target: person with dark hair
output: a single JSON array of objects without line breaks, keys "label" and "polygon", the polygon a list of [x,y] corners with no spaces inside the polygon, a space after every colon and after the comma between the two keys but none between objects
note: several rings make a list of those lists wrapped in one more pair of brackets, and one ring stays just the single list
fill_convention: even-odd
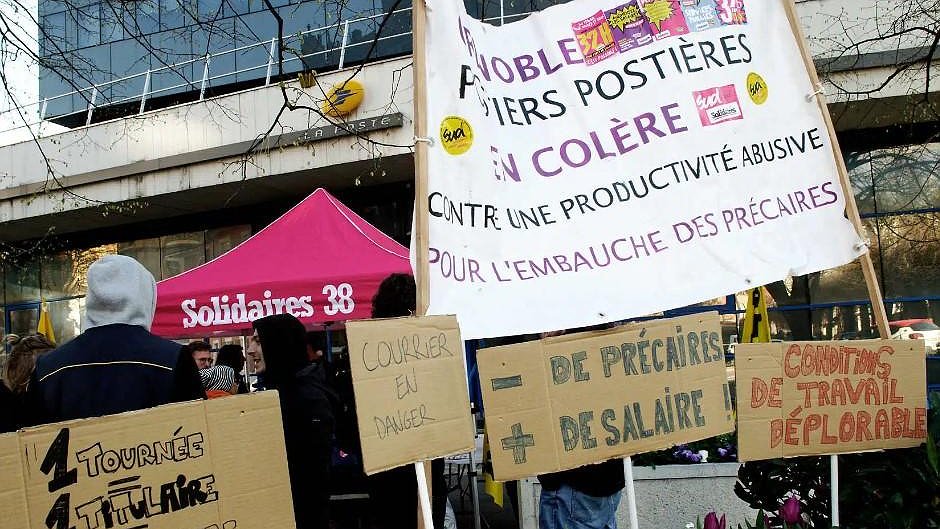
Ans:
[{"label": "person with dark hair", "polygon": [[334,431],[336,396],[327,385],[323,367],[317,363],[310,363],[307,354],[306,330],[298,319],[288,313],[260,318],[253,323],[260,351],[264,360],[264,382],[266,389],[273,389],[279,392],[295,518],[297,529],[327,529],[329,522],[329,512],[331,439]]},{"label": "person with dark hair", "polygon": [[206,369],[212,366],[212,357],[211,348],[208,343],[201,341],[193,341],[186,346],[199,370]]},{"label": "person with dark hair", "polygon": [[232,369],[235,373],[238,391],[237,394],[250,393],[245,379],[241,374],[245,364],[245,359],[242,346],[237,344],[225,344],[219,348],[216,360],[216,366],[226,366]]},{"label": "person with dark hair", "polygon": [[29,416],[31,405],[27,398],[27,393],[35,368],[36,358],[53,350],[56,346],[40,333],[21,337],[15,334],[8,334],[5,339],[6,344],[11,347],[10,356],[4,369],[3,379],[0,383],[0,433],[11,432],[29,424],[31,420]]},{"label": "person with dark hair", "polygon": [[144,409],[164,404],[206,398],[200,378],[191,356],[183,354],[180,345],[149,333],[156,306],[156,283],[151,273],[133,258],[120,255],[108,255],[97,260],[88,268],[83,332],[68,343],[37,359],[35,373],[29,389],[39,407],[40,421],[50,422],[93,417]]},{"label": "person with dark hair", "polygon": [[[379,519],[375,521],[377,527],[396,529],[400,527],[416,527],[418,506],[417,478],[413,466],[404,466],[369,476],[369,491],[375,514]],[[397,273],[389,276],[384,279],[373,299],[372,318],[387,318],[413,316],[416,312],[416,285],[413,275]],[[432,497],[432,514],[435,527],[443,527],[447,497],[447,486],[444,474],[444,459],[434,459],[432,463],[431,481]]]},{"label": "person with dark hair", "polygon": [[417,290],[414,277],[408,274],[396,273],[390,275],[383,280],[372,301],[372,318],[389,318],[415,315],[416,309]]},{"label": "person with dark hair", "polygon": [[309,362],[321,362],[325,355],[327,348],[326,332],[314,331],[306,333],[306,337],[308,358]]}]

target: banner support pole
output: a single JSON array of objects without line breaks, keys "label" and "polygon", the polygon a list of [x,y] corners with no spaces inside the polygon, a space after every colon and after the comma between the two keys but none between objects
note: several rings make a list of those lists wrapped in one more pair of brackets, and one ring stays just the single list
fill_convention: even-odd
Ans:
[{"label": "banner support pole", "polygon": [[635,491],[633,471],[632,457],[627,457],[623,459],[624,465],[624,470],[626,491],[629,517],[629,529],[639,529],[636,496]]},{"label": "banner support pole", "polygon": [[[414,247],[416,283],[416,315],[426,315],[429,305],[429,256],[427,195],[428,187],[428,142],[419,140],[428,137],[426,114],[427,110],[426,57],[425,39],[426,31],[426,6],[424,0],[416,0],[412,6],[413,64],[413,98],[414,104],[413,123],[416,141],[415,146],[415,200]],[[430,462],[415,462],[419,501],[418,529],[433,529],[433,521],[430,501],[431,491],[429,476],[431,472]]]},{"label": "banner support pole", "polygon": [[[842,153],[828,108],[825,94],[816,70],[812,56],[806,45],[806,39],[799,20],[794,0],[782,0],[793,32],[796,37],[808,75],[817,90],[811,97],[815,97],[826,125],[835,158],[846,203],[845,213],[849,221],[853,224],[860,235],[866,234],[867,231],[862,223]],[[890,333],[887,314],[870,253],[866,252],[859,257],[859,261],[871,302],[874,317],[881,339],[890,339]],[[839,464],[837,455],[830,455],[831,496],[831,521],[833,529],[839,529],[840,521],[838,498],[839,494]]]}]

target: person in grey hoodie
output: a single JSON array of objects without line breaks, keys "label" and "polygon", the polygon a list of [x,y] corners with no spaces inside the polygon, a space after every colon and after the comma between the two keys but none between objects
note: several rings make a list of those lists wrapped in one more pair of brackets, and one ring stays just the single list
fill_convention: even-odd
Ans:
[{"label": "person in grey hoodie", "polygon": [[31,399],[37,424],[92,417],[143,409],[169,403],[206,398],[192,355],[182,354],[182,346],[149,333],[156,306],[156,284],[152,274],[137,261],[127,256],[109,255],[99,259],[89,267],[87,275],[87,292],[83,331],[78,337],[37,360],[36,369],[30,391],[34,393]]}]

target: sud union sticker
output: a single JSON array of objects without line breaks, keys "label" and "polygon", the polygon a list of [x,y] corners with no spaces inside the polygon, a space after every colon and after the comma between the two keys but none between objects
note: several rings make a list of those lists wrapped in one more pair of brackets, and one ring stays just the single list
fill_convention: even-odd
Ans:
[{"label": "sud union sticker", "polygon": [[748,76],[746,81],[748,94],[754,103],[758,105],[762,105],[767,101],[769,94],[769,90],[766,82],[758,73],[751,72]]},{"label": "sud union sticker", "polygon": [[453,155],[462,155],[470,149],[473,143],[473,130],[469,123],[464,119],[458,116],[446,116],[441,124],[439,136],[442,146],[447,153]]}]

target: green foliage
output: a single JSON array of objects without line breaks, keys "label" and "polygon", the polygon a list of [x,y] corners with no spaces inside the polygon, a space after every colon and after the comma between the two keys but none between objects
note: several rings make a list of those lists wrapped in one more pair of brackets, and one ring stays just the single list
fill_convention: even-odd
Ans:
[{"label": "green foliage", "polygon": [[749,520],[745,520],[744,525],[738,524],[737,529],[768,529],[766,523],[766,517],[762,509],[758,514],[757,518],[754,524],[751,524]]},{"label": "green foliage", "polygon": [[[928,414],[928,442],[916,448],[840,456],[840,510],[842,526],[854,529],[940,529],[940,434],[940,394],[930,394],[931,408]],[[809,516],[810,528],[829,528],[829,457],[815,457],[745,463],[740,469],[735,493],[753,508],[775,513],[785,496],[794,492],[801,498],[801,511]],[[773,518],[771,524],[778,524]]]}]

